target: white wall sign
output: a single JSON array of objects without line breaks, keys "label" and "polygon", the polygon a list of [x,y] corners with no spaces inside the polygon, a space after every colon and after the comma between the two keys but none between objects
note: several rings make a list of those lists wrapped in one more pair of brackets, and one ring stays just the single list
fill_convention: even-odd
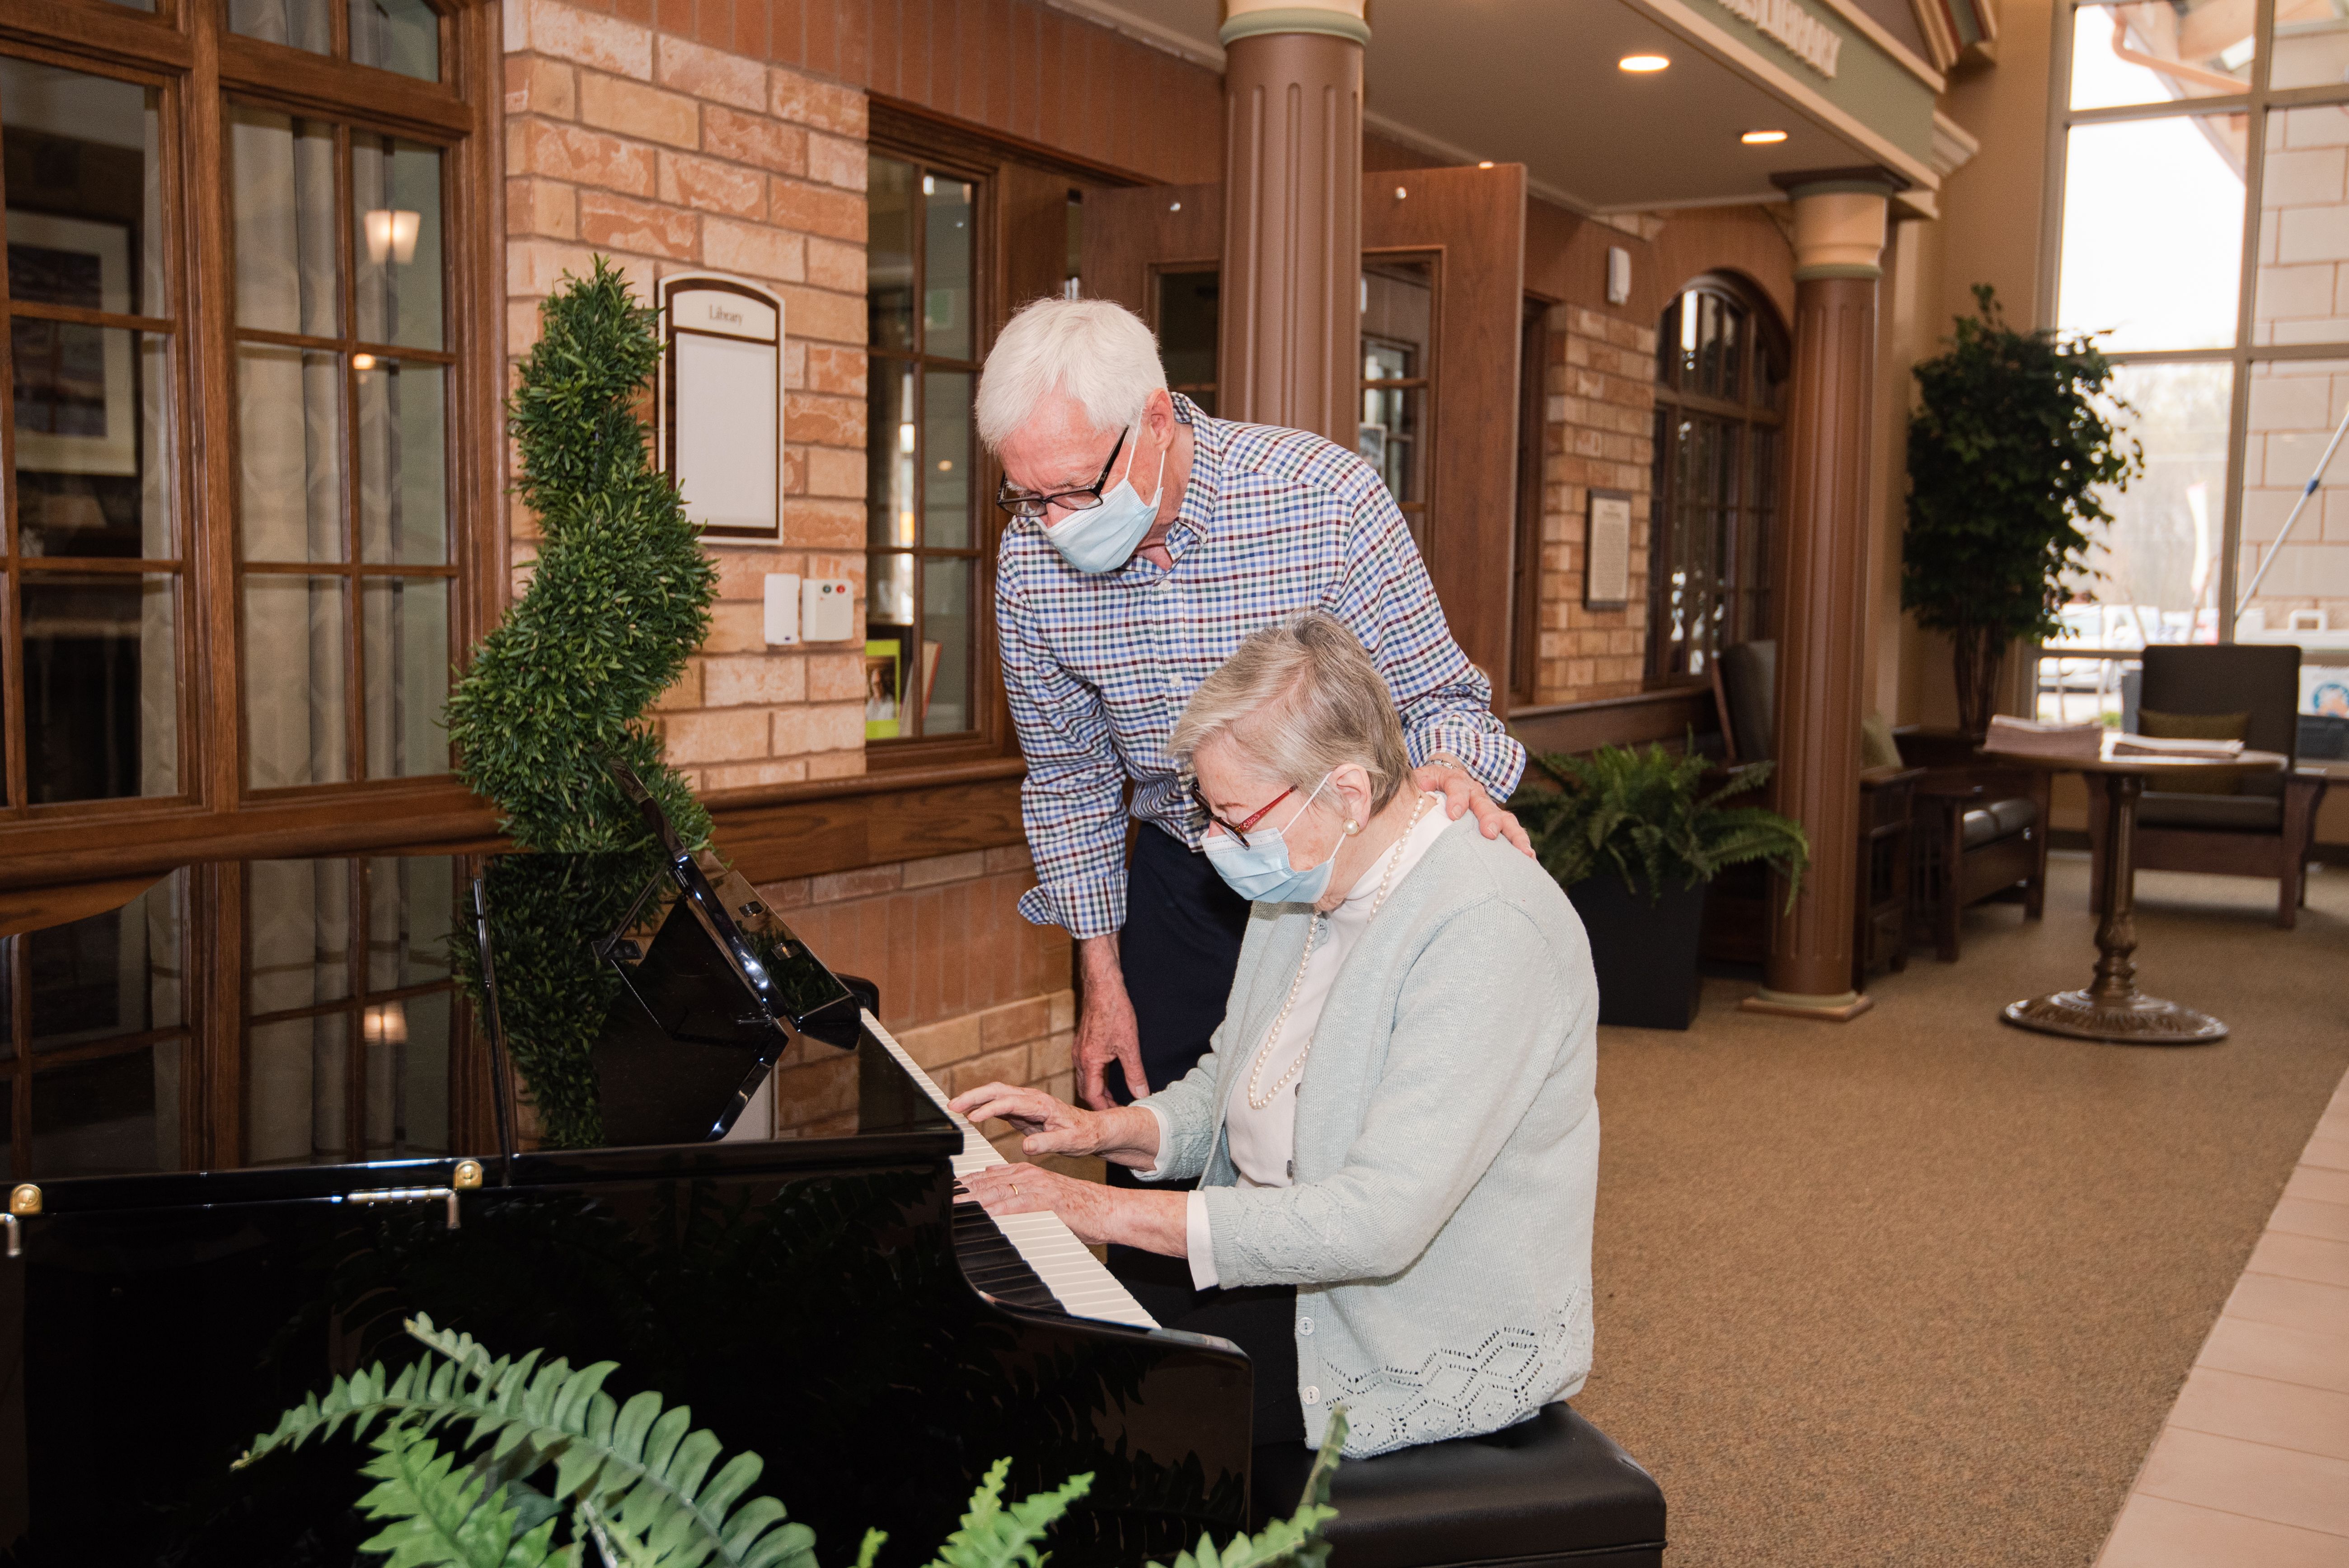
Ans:
[{"label": "white wall sign", "polygon": [[716,537],[776,539],[781,532],[783,481],[783,301],[755,284],[713,273],[682,273],[663,278],[658,286],[666,344],[657,396],[657,449],[692,520]]},{"label": "white wall sign", "polygon": [[1584,577],[1585,608],[1622,608],[1630,599],[1630,549],[1632,503],[1627,492],[1590,490]]},{"label": "white wall sign", "polygon": [[1795,0],[1719,0],[1725,8],[1748,22],[1826,78],[1834,78],[1842,39],[1834,30],[1814,17]]}]

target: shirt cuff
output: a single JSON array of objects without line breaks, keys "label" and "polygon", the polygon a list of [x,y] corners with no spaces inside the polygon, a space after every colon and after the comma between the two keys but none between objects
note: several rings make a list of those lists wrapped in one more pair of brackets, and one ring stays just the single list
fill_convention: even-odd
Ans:
[{"label": "shirt cuff", "polygon": [[1526,756],[1524,747],[1512,737],[1472,728],[1438,726],[1407,734],[1405,749],[1415,766],[1425,766],[1436,752],[1448,753],[1466,765],[1468,770],[1496,801],[1506,799],[1523,777]]},{"label": "shirt cuff", "polygon": [[1194,1189],[1186,1194],[1186,1251],[1195,1291],[1218,1288],[1219,1277],[1213,1256],[1206,1195],[1203,1190]]},{"label": "shirt cuff", "polygon": [[1072,938],[1080,940],[1113,934],[1122,929],[1125,891],[1123,865],[1115,878],[1097,881],[1081,876],[1040,884],[1022,894],[1018,904],[1019,913],[1032,924],[1062,926]]},{"label": "shirt cuff", "polygon": [[1133,1171],[1135,1179],[1143,1181],[1165,1181],[1165,1165],[1170,1145],[1168,1119],[1165,1113],[1144,1099],[1132,1103],[1134,1107],[1148,1111],[1156,1122],[1158,1136],[1158,1150],[1152,1168]]}]

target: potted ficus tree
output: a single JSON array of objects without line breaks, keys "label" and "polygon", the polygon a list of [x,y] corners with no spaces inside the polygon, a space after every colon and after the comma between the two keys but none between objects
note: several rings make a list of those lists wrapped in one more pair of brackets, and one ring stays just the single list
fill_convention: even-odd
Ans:
[{"label": "potted ficus tree", "polygon": [[1509,802],[1528,831],[1541,863],[1568,893],[1588,934],[1600,996],[1599,1023],[1684,1030],[1693,1019],[1700,985],[1699,959],[1706,899],[1713,878],[1728,866],[1759,861],[1785,877],[1790,905],[1810,853],[1801,825],[1770,809],[1722,803],[1766,783],[1772,766],[1765,762],[1733,770],[1708,787],[1709,761],[1692,749],[1678,756],[1654,744],[1644,750],[1603,747],[1588,757],[1547,755],[1533,761],[1558,788],[1523,787]]},{"label": "potted ficus tree", "polygon": [[1947,351],[1913,367],[1920,398],[1908,432],[1908,469],[1911,485],[1903,547],[1902,603],[1922,626],[1951,637],[1960,727],[1970,737],[1984,734],[1996,704],[2000,663],[2011,642],[2057,636],[2068,581],[2089,575],[2090,529],[2112,521],[2097,488],[2124,489],[2144,468],[2141,446],[2117,430],[2109,415],[2131,411],[2108,391],[2115,369],[2090,335],[2015,331],[2005,324],[1990,284],[1976,284],[1977,316],[1958,317]]}]

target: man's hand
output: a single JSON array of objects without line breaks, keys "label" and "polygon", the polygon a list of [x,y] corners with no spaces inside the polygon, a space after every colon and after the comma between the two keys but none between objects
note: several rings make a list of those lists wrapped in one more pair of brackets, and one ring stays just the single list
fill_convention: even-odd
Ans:
[{"label": "man's hand", "polygon": [[1123,985],[1117,934],[1081,940],[1080,959],[1083,968],[1084,999],[1072,1053],[1081,1102],[1097,1111],[1113,1107],[1103,1079],[1104,1068],[1113,1061],[1122,1065],[1129,1091],[1137,1099],[1151,1093],[1142,1064],[1137,1018]]},{"label": "man's hand", "polygon": [[1443,794],[1449,818],[1456,820],[1465,812],[1474,810],[1479,828],[1486,839],[1504,838],[1530,857],[1534,852],[1527,834],[1516,817],[1493,800],[1481,783],[1455,761],[1444,758],[1413,770],[1412,779],[1416,789]]}]

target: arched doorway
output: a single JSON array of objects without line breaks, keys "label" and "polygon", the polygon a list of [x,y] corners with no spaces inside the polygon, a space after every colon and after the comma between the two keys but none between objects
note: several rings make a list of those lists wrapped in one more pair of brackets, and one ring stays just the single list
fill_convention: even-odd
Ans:
[{"label": "arched doorway", "polygon": [[1750,286],[1729,274],[1700,276],[1667,305],[1659,321],[1646,676],[1651,683],[1710,676],[1713,656],[1727,645],[1771,635],[1775,615],[1770,596],[1773,538],[1783,490],[1780,436],[1789,360],[1786,335],[1769,304]]}]

